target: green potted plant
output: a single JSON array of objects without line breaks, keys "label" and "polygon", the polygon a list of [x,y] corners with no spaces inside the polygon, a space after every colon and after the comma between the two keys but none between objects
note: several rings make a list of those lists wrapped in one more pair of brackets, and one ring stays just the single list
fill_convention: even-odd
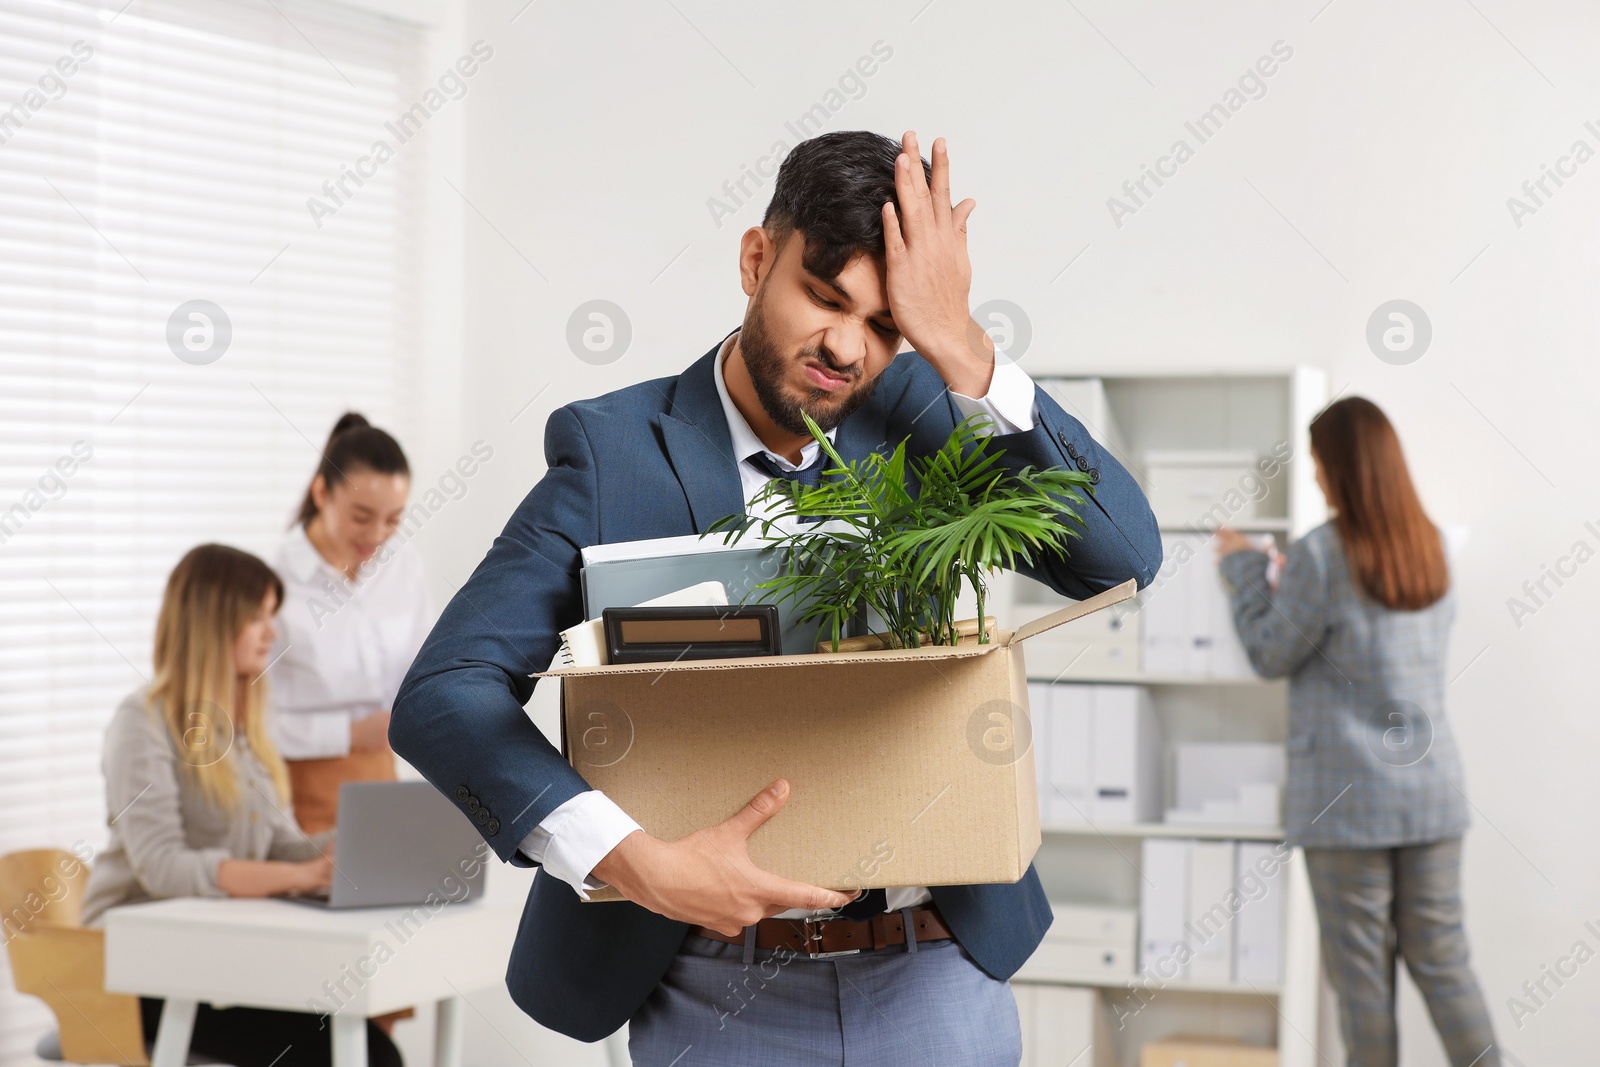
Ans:
[{"label": "green potted plant", "polygon": [[[864,607],[870,607],[886,622],[888,647],[920,647],[926,644],[957,645],[962,635],[953,614],[963,581],[972,584],[978,600],[977,640],[987,644],[991,638],[983,616],[988,572],[997,566],[1014,569],[1019,559],[1035,563],[1037,552],[1064,551],[1066,538],[1079,538],[1082,521],[1069,505],[1085,503],[1077,489],[1090,484],[1088,475],[1075,470],[1025,467],[1014,474],[997,465],[1002,450],[986,446],[988,415],[972,415],[957,424],[939,451],[907,462],[905,438],[888,457],[878,452],[846,464],[814,420],[802,413],[809,430],[834,464],[823,473],[842,476],[812,488],[790,479],[772,479],[751,502],[752,506],[776,498],[783,503],[764,519],[738,514],[718,518],[702,536],[725,530],[725,544],[758,527],[772,545],[784,549],[785,573],[754,587],[775,590],[777,602],[810,601],[798,618],[821,620],[836,652],[844,625]],[[774,538],[772,528],[782,520],[801,516],[845,520],[817,528],[804,525]]]}]

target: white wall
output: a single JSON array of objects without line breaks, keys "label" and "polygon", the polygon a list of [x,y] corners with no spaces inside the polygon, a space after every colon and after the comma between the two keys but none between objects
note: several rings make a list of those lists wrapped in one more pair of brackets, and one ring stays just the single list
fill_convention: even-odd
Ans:
[{"label": "white wall", "polygon": [[[972,194],[973,303],[1001,297],[1024,307],[1035,334],[1023,364],[1039,374],[1092,366],[1219,368],[1313,363],[1329,371],[1332,392],[1368,395],[1395,419],[1433,517],[1472,528],[1461,570],[1450,696],[1476,814],[1467,845],[1466,890],[1477,967],[1505,1046],[1528,1065],[1589,1063],[1600,963],[1586,965],[1518,1028],[1506,1000],[1581,940],[1600,948],[1582,920],[1600,920],[1600,861],[1589,840],[1600,799],[1600,731],[1592,701],[1600,564],[1585,565],[1518,627],[1506,601],[1581,540],[1600,550],[1600,495],[1588,473],[1598,449],[1594,301],[1600,286],[1600,161],[1589,162],[1519,228],[1505,201],[1580,138],[1600,151],[1600,67],[1600,9],[1578,1],[1516,4],[1504,0],[1193,5],[1076,0],[1076,5],[909,0],[883,4],[549,3],[474,5],[466,38],[490,41],[496,55],[473,81],[465,117],[465,334],[460,437],[491,441],[497,454],[427,546],[442,595],[462,582],[543,468],[542,426],[553,407],[634,381],[677,373],[738,323],[744,307],[735,272],[737,237],[764,209],[771,181],[719,228],[705,202],[786,134],[783,124],[816,103],[879,40],[894,51],[826,126],[949,138],[957,199]],[[1188,132],[1184,129],[1280,39],[1294,54],[1210,141],[1119,228],[1105,201]],[[564,343],[568,314],[593,297],[621,304],[634,327],[630,350],[607,368],[578,361]],[[1432,319],[1433,344],[1418,362],[1399,367],[1378,360],[1363,338],[1369,314],[1394,297],[1416,301]],[[1445,1062],[1414,992],[1403,1004],[1405,1062],[1425,1067]]]}]

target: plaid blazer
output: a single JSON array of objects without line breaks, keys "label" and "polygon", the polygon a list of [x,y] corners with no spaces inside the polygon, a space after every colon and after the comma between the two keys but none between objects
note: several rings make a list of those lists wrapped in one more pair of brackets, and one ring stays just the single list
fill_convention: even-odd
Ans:
[{"label": "plaid blazer", "polygon": [[1266,554],[1242,550],[1223,557],[1220,569],[1229,594],[1235,625],[1255,672],[1267,678],[1289,677],[1288,754],[1285,824],[1288,843],[1313,848],[1377,848],[1439,841],[1463,835],[1469,820],[1460,759],[1445,711],[1447,639],[1456,612],[1453,586],[1437,603],[1418,611],[1391,610],[1375,602],[1353,581],[1336,527],[1324,523],[1291,546],[1276,593],[1266,585]]}]

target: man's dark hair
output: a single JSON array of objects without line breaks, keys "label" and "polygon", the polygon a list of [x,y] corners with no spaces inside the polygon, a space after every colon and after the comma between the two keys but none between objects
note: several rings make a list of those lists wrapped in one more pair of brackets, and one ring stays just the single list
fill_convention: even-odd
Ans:
[{"label": "man's dark hair", "polygon": [[[869,131],[833,131],[801,142],[783,159],[762,224],[779,249],[796,230],[805,236],[802,265],[815,276],[831,282],[857,254],[863,252],[882,259],[885,249],[881,210],[885,201],[894,200],[900,212],[895,187],[895,160],[903,149],[900,141]],[[924,174],[931,185],[931,165],[923,159]]]}]

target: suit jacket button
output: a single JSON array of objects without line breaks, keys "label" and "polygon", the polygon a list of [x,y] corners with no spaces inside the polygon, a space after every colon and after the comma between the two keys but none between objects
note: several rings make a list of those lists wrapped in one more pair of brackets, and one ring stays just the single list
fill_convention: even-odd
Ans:
[{"label": "suit jacket button", "polygon": [[486,807],[478,807],[476,814],[476,821],[481,825],[485,825],[489,820],[489,813]]},{"label": "suit jacket button", "polygon": [[1069,442],[1066,445],[1066,450],[1069,456],[1075,460],[1079,458],[1079,456],[1074,445]]},{"label": "suit jacket button", "polygon": [[497,834],[501,824],[497,818],[491,817],[486,824],[486,830],[491,835]]},{"label": "suit jacket button", "polygon": [[1078,456],[1076,459],[1076,466],[1080,472],[1085,472],[1089,470],[1090,466],[1089,462],[1086,457]]},{"label": "suit jacket button", "polygon": [[460,785],[456,791],[456,796],[459,801],[465,803],[470,795],[468,788],[464,785]]},{"label": "suit jacket button", "polygon": [[466,807],[468,811],[474,813],[480,810],[481,805],[479,800],[474,796],[469,795],[466,801]]},{"label": "suit jacket button", "polygon": [[1088,471],[1089,475],[1090,484],[1095,485],[1100,481],[1100,474],[1097,468],[1092,468]]}]

